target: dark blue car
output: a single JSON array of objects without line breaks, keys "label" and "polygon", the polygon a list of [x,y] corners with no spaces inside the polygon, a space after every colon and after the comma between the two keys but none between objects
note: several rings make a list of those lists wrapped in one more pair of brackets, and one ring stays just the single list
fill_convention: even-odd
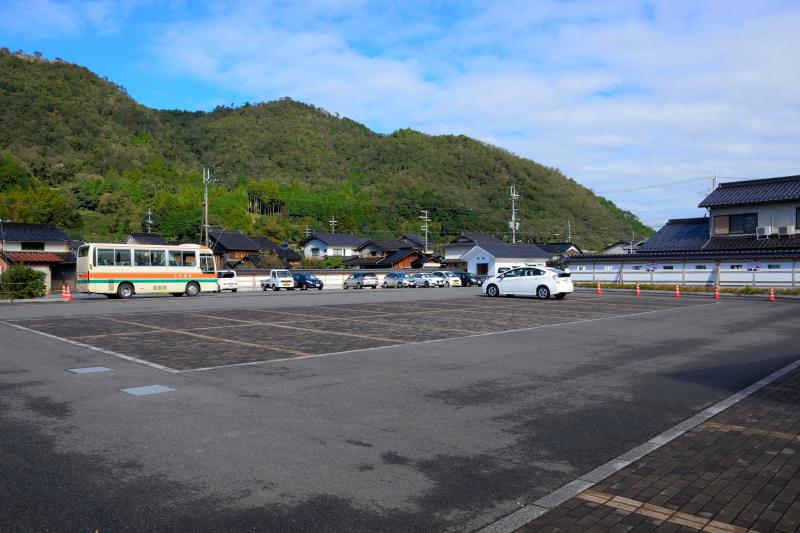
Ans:
[{"label": "dark blue car", "polygon": [[311,288],[315,288],[319,290],[323,290],[323,282],[312,274],[302,273],[293,274],[295,288],[298,288],[302,290],[306,290]]}]

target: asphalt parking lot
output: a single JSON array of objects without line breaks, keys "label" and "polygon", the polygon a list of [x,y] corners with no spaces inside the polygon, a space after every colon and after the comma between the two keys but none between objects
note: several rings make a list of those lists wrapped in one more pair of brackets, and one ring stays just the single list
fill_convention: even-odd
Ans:
[{"label": "asphalt parking lot", "polygon": [[561,324],[699,305],[696,300],[660,299],[613,300],[585,298],[565,304],[555,300],[541,301],[524,298],[491,300],[480,298],[467,301],[460,299],[436,302],[430,300],[279,308],[226,309],[197,312],[144,313],[114,315],[91,315],[54,321],[49,318],[13,321],[9,324],[118,353],[174,371],[203,370],[228,366],[366,350],[377,348],[534,329]]},{"label": "asphalt parking lot", "polygon": [[[460,531],[481,529],[798,358],[796,303],[763,300],[653,297],[577,293],[562,301],[480,297],[466,290],[380,291],[275,297],[235,296],[188,299],[149,299],[0,307],[0,401],[0,524],[7,530],[123,531],[240,530],[289,531]],[[134,397],[120,390],[159,385],[169,392]],[[67,369],[105,367],[106,371],[75,375]]]}]

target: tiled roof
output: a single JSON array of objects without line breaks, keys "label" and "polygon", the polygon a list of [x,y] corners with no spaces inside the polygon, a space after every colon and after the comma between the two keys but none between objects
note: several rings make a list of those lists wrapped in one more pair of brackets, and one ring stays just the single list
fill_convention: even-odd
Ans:
[{"label": "tiled roof", "polygon": [[424,248],[425,244],[424,238],[418,235],[414,234],[405,234],[401,236],[401,239],[408,241],[420,248]]},{"label": "tiled roof", "polygon": [[216,252],[222,252],[231,250],[246,251],[259,251],[259,246],[251,239],[240,232],[224,231],[220,232],[212,232],[209,237],[212,250]]},{"label": "tiled roof", "polygon": [[538,243],[537,246],[552,254],[561,254],[563,253],[573,246],[580,252],[580,248],[570,242],[564,242],[560,243]]},{"label": "tiled roof", "polygon": [[800,250],[800,236],[796,236],[787,238],[780,238],[758,239],[753,236],[745,237],[712,237],[702,248],[703,251],[714,251],[727,250],[731,251],[770,250]]},{"label": "tiled roof", "polygon": [[479,244],[482,243],[503,243],[503,241],[492,234],[484,233],[463,233],[449,242],[450,244],[471,243]]},{"label": "tiled roof", "polygon": [[160,234],[156,233],[131,233],[128,240],[132,240],[134,242],[138,244],[144,244],[163,245],[167,244],[166,240]]},{"label": "tiled roof", "polygon": [[480,243],[479,246],[494,257],[499,258],[550,258],[551,254],[534,244],[511,244],[502,242],[500,243]]},{"label": "tiled roof", "polygon": [[52,252],[22,251],[8,251],[1,254],[8,260],[12,262],[33,263],[75,263],[75,258],[74,254],[67,252],[60,253]]},{"label": "tiled roof", "polygon": [[364,242],[358,249],[362,249],[371,244],[373,244],[378,248],[386,252],[392,252],[403,249],[409,249],[417,245],[405,240],[397,239],[395,240],[369,240]]},{"label": "tiled roof", "polygon": [[310,236],[301,241],[301,246],[314,239],[317,239],[331,246],[343,246],[355,248],[359,247],[367,241],[367,239],[347,234],[318,233]]},{"label": "tiled roof", "polygon": [[380,260],[377,264],[390,266],[403,259],[413,254],[417,254],[420,253],[410,248],[405,248],[397,251],[387,257]]},{"label": "tiled roof", "polygon": [[270,239],[266,237],[252,237],[251,235],[250,239],[258,246],[260,250],[269,250],[276,249],[277,247],[276,243]]},{"label": "tiled roof", "polygon": [[657,232],[638,248],[637,253],[662,252],[684,250],[700,250],[709,239],[709,218],[671,219]]},{"label": "tiled roof", "polygon": [[72,240],[61,228],[53,224],[16,223],[14,222],[2,222],[0,225],[0,240],[10,241],[31,242],[51,242],[55,241],[64,242]]},{"label": "tiled roof", "polygon": [[440,263],[442,262],[441,257],[435,254],[425,254],[425,255],[415,260],[413,260],[411,264],[412,268],[422,268],[424,264],[432,260],[436,261]]},{"label": "tiled roof", "polygon": [[699,207],[715,207],[756,203],[800,200],[800,175],[775,178],[730,182],[721,184],[699,204]]}]

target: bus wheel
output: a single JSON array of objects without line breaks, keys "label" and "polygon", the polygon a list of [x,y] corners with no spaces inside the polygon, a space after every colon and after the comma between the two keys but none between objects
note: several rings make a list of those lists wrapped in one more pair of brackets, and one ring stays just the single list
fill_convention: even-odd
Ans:
[{"label": "bus wheel", "polygon": [[117,292],[117,296],[122,299],[127,299],[131,298],[134,293],[134,287],[129,283],[121,283],[118,287]]},{"label": "bus wheel", "polygon": [[199,285],[195,282],[192,282],[188,283],[185,290],[185,294],[188,296],[193,297],[191,296],[196,296],[200,293],[200,289]]}]

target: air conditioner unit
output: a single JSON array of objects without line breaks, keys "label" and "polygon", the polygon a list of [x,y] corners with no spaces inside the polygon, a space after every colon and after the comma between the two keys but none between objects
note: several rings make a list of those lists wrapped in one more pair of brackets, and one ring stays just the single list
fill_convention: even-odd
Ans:
[{"label": "air conditioner unit", "polygon": [[787,238],[795,235],[795,225],[788,225],[786,226],[778,226],[778,232],[779,238]]},{"label": "air conditioner unit", "polygon": [[756,233],[757,239],[764,239],[769,238],[769,237],[772,233],[772,227],[770,226],[760,226],[756,228]]}]

